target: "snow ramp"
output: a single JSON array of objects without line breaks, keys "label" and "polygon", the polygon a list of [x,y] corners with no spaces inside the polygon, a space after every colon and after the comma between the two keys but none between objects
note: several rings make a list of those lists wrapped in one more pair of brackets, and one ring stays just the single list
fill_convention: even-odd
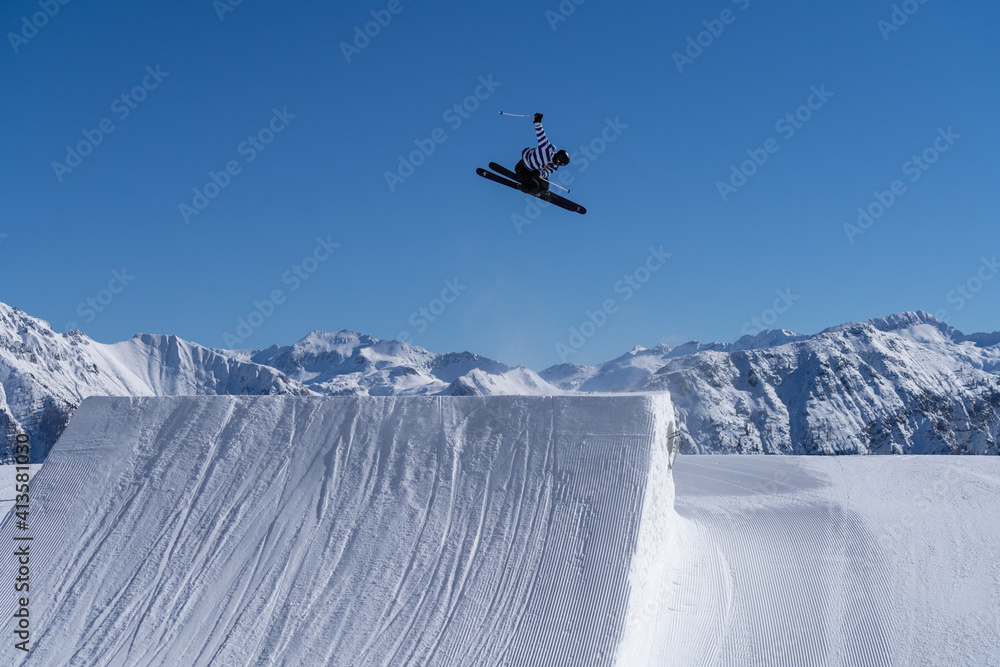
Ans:
[{"label": "snow ramp", "polygon": [[[674,418],[666,395],[575,397],[248,397],[90,398],[84,402],[33,483],[32,514],[31,652],[25,655],[9,641],[0,643],[0,664],[61,665],[640,665],[651,653],[658,632],[656,601],[664,589],[671,531],[675,521],[668,435]],[[11,515],[0,526],[0,577],[14,572]],[[0,580],[0,603],[11,609],[13,584]]]}]

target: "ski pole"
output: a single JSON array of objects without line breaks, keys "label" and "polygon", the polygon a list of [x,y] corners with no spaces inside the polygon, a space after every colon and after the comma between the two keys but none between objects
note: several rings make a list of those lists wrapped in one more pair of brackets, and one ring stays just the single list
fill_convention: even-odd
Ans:
[{"label": "ski pole", "polygon": [[542,180],[550,184],[567,192],[567,193],[571,192],[571,190],[553,182],[543,178]]}]

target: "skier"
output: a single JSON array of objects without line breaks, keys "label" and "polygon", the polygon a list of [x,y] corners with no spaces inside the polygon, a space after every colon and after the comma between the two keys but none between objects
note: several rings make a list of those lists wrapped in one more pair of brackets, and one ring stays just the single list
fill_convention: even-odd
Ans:
[{"label": "skier", "polygon": [[[538,148],[529,147],[522,151],[522,157],[513,171],[495,162],[489,162],[489,167],[492,171],[482,168],[477,168],[476,173],[483,178],[519,191],[569,211],[586,215],[586,208],[550,191],[547,177],[560,167],[569,164],[571,158],[566,150],[559,150],[550,143],[546,136],[541,123],[543,117],[542,113],[535,113],[534,120]],[[532,117],[529,115],[511,114],[501,111],[500,115],[523,117]]]},{"label": "skier", "polygon": [[522,151],[522,159],[516,164],[515,171],[520,184],[519,189],[526,194],[535,195],[549,190],[549,184],[546,179],[560,167],[568,165],[571,158],[566,150],[558,150],[549,142],[542,125],[543,113],[535,113],[534,118],[535,131],[538,143],[538,148],[529,147]]}]

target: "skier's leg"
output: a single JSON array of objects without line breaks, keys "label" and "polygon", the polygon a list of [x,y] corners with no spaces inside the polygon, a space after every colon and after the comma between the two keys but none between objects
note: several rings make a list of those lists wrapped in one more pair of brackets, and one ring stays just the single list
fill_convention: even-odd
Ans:
[{"label": "skier's leg", "polygon": [[535,194],[541,190],[541,184],[536,177],[534,171],[527,168],[522,159],[517,164],[515,168],[515,172],[520,183],[520,190],[527,194]]},{"label": "skier's leg", "polygon": [[526,194],[533,195],[538,194],[541,190],[540,183],[535,179],[532,178],[520,184],[520,190]]},{"label": "skier's leg", "polygon": [[532,187],[530,194],[534,194],[538,192],[549,190],[549,183],[545,180],[540,178],[537,171],[528,169],[522,160],[515,166],[515,172],[522,183],[530,183]]},{"label": "skier's leg", "polygon": [[523,182],[531,179],[531,175],[530,170],[526,166],[522,159],[515,165],[515,172],[517,176],[519,181]]}]

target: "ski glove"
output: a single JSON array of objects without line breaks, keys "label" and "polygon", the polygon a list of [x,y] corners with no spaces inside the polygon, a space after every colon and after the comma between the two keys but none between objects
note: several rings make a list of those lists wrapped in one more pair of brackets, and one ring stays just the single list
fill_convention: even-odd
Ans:
[{"label": "ski glove", "polygon": [[534,116],[534,122],[537,123],[541,123],[543,118],[543,114],[541,113],[536,113]]}]

